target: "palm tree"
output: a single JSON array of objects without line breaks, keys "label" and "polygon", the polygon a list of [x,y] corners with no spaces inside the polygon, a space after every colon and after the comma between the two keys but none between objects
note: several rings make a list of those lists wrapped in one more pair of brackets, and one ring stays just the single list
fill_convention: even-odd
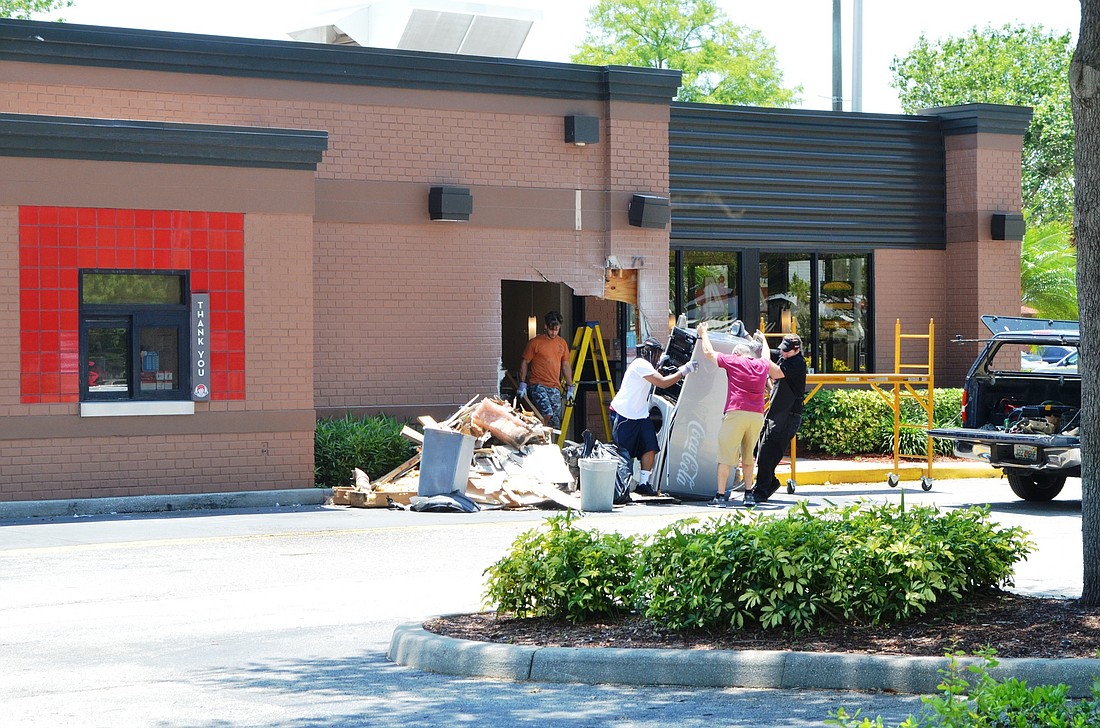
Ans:
[{"label": "palm tree", "polygon": [[1076,320],[1078,316],[1077,289],[1076,284],[1077,252],[1070,225],[1062,222],[1052,222],[1029,228],[1025,234],[1021,259],[1021,281],[1022,303],[1035,310],[1037,316],[1043,318]]}]

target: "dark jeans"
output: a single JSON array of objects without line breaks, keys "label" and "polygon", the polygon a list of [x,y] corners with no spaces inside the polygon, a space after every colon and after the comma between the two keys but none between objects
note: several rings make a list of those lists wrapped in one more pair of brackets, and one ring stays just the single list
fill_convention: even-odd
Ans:
[{"label": "dark jeans", "polygon": [[769,411],[765,418],[756,461],[758,470],[754,491],[758,498],[767,498],[779,488],[780,484],[775,477],[775,470],[784,455],[791,440],[797,432],[801,422],[801,415],[788,412],[773,412]]}]

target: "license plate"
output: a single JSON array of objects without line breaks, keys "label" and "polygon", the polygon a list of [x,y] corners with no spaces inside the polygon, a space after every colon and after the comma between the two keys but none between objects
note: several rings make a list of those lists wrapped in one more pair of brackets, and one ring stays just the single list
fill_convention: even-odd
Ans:
[{"label": "license plate", "polygon": [[1014,460],[1033,462],[1037,461],[1038,450],[1036,446],[1022,445],[1014,445],[1013,450]]}]

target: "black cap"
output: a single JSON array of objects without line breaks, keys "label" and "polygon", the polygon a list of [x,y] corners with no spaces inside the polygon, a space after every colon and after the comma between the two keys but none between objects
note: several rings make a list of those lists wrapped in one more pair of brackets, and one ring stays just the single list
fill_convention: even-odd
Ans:
[{"label": "black cap", "polygon": [[784,352],[792,350],[801,350],[801,340],[799,336],[793,333],[785,335],[778,347],[779,350]]}]

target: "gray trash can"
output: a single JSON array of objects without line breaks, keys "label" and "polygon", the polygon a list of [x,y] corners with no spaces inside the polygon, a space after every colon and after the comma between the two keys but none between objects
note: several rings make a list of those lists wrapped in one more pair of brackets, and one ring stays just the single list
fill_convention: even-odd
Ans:
[{"label": "gray trash can", "polygon": [[583,458],[578,461],[580,474],[580,488],[581,510],[587,512],[611,512],[614,500],[618,461],[614,459],[598,458]]},{"label": "gray trash can", "polygon": [[455,491],[465,494],[471,466],[475,441],[474,437],[448,429],[426,428],[424,432],[424,442],[422,448],[418,489],[418,496],[425,497],[451,493]]}]

